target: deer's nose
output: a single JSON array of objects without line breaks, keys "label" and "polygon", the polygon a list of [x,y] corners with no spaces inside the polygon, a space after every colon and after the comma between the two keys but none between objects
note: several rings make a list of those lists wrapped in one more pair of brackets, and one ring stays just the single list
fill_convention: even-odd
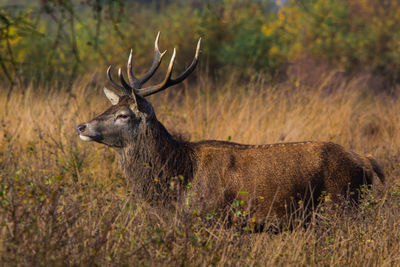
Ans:
[{"label": "deer's nose", "polygon": [[80,124],[82,125],[79,125],[76,127],[76,131],[78,135],[81,133],[83,133],[86,129],[86,125],[84,124]]}]

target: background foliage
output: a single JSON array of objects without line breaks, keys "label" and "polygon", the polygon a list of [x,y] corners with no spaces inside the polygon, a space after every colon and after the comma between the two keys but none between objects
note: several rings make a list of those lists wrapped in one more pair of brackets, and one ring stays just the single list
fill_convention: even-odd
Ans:
[{"label": "background foliage", "polygon": [[12,1],[1,0],[0,5],[0,75],[2,82],[10,85],[30,83],[68,82],[85,73],[105,70],[107,65],[125,62],[130,49],[134,50],[136,67],[140,73],[151,63],[152,47],[157,30],[162,32],[160,48],[171,51],[174,46],[178,49],[178,69],[191,62],[197,37],[203,37],[203,49],[202,68],[219,78],[233,71],[245,77],[261,72],[266,79],[285,78],[290,67],[306,60],[333,67],[347,74],[364,72],[382,76],[390,82],[397,82],[400,69],[400,3],[396,1],[360,0],[309,0],[280,2],[271,0],[168,1],[74,0]]}]

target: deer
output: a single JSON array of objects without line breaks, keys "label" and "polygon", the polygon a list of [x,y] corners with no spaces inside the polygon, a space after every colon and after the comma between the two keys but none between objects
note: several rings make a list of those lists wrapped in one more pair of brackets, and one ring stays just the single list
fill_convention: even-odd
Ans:
[{"label": "deer", "polygon": [[[185,80],[195,69],[199,61],[201,37],[198,41],[193,60],[184,72],[173,80],[172,74],[176,52],[174,48],[165,77],[159,84],[146,87],[142,87],[156,72],[166,52],[160,52],[158,45],[160,33],[158,33],[154,45],[154,58],[150,69],[141,77],[137,79],[132,70],[132,49],[127,64],[127,81],[119,67],[118,73],[120,84],[111,77],[112,65],[107,70],[107,77],[114,89],[103,88],[104,93],[112,105],[105,112],[89,121],[76,126],[76,131],[82,141],[94,141],[113,148],[119,155],[121,169],[128,180],[133,181],[135,194],[148,201],[162,201],[166,203],[186,199],[195,196],[204,207],[203,211],[218,210],[226,210],[236,199],[248,203],[250,216],[260,222],[269,216],[281,217],[288,213],[288,206],[292,203],[311,203],[314,207],[323,195],[329,195],[333,201],[339,201],[346,195],[357,201],[362,186],[371,186],[379,178],[383,184],[385,177],[383,171],[376,160],[370,156],[362,156],[332,142],[316,141],[292,142],[258,145],[241,144],[227,141],[209,140],[194,142],[182,140],[173,136],[157,118],[152,105],[145,97],[160,92]],[[169,189],[173,181],[184,186],[178,193]]]}]

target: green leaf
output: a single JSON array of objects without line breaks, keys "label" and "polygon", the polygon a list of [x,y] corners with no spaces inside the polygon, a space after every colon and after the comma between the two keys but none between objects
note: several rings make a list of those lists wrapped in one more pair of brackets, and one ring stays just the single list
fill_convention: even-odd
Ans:
[{"label": "green leaf", "polygon": [[213,219],[214,216],[212,214],[209,214],[206,216],[206,220],[209,220]]}]

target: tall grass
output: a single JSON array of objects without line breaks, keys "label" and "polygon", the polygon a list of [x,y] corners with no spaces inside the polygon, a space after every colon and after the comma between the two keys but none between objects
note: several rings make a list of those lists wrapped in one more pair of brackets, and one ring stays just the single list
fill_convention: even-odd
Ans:
[{"label": "tall grass", "polygon": [[364,90],[362,81],[356,79],[338,82],[334,73],[326,73],[311,88],[298,79],[278,85],[267,84],[260,76],[242,85],[237,77],[214,84],[207,78],[201,78],[194,84],[173,88],[149,98],[155,108],[158,118],[171,131],[191,140],[211,139],[230,140],[237,142],[259,144],[286,141],[317,140],[333,141],[362,154],[371,154],[383,163],[387,177],[387,186],[377,186],[377,190],[367,196],[357,211],[342,209],[342,213],[328,207],[316,213],[310,225],[276,233],[248,234],[234,227],[227,228],[220,220],[208,223],[207,218],[183,215],[178,207],[172,210],[150,205],[132,196],[128,184],[119,169],[115,152],[99,144],[81,142],[73,131],[76,125],[103,111],[109,104],[99,88],[93,85],[94,76],[88,76],[75,81],[70,92],[56,88],[34,88],[30,86],[12,92],[8,99],[5,90],[0,91],[0,262],[9,265],[94,265],[175,265],[179,264],[198,265],[400,265],[400,224],[398,219],[400,212],[400,106],[399,99],[385,95],[374,95]]}]

